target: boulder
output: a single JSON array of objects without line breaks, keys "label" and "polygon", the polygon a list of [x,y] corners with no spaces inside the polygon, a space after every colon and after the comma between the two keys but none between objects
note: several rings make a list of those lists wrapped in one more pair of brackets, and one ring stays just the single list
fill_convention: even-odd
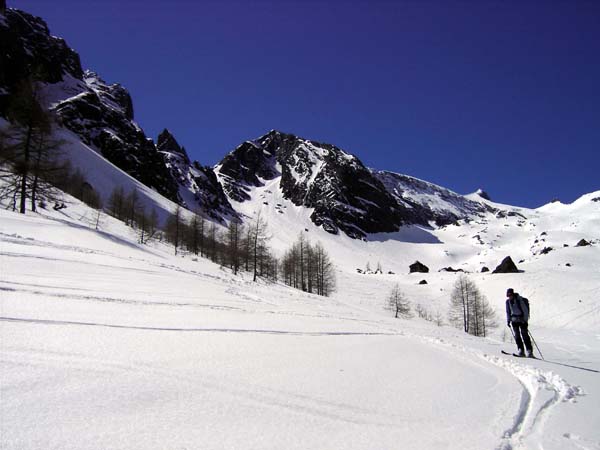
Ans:
[{"label": "boulder", "polygon": [[584,239],[581,239],[576,245],[576,247],[590,246],[591,244],[591,243]]},{"label": "boulder", "polygon": [[459,272],[463,272],[464,274],[464,270],[462,269],[455,269],[450,266],[445,268],[440,269],[440,272],[450,272],[454,273]]},{"label": "boulder", "polygon": [[426,285],[429,283],[425,280],[421,280],[419,283],[419,285]]},{"label": "boulder", "polygon": [[409,266],[410,272],[411,273],[427,273],[429,272],[429,268],[417,260],[416,262]]},{"label": "boulder", "polygon": [[496,274],[497,273],[519,273],[519,271],[516,265],[510,256],[507,256],[496,268],[492,273]]},{"label": "boulder", "polygon": [[491,270],[487,267],[485,266],[481,269],[481,273],[485,273],[490,271]]}]

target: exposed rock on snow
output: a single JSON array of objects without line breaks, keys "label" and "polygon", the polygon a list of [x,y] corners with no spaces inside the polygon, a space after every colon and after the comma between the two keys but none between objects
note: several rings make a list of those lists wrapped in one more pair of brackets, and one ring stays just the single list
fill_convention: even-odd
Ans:
[{"label": "exposed rock on snow", "polygon": [[429,268],[425,265],[418,261],[417,261],[409,266],[410,272],[411,273],[427,273],[429,272]]},{"label": "exposed rock on snow", "polygon": [[447,267],[440,269],[440,272],[453,272],[451,273],[464,272],[462,273],[466,272],[462,269],[455,269],[450,266],[448,267]]},{"label": "exposed rock on snow", "polygon": [[496,268],[492,273],[496,274],[497,273],[519,273],[519,270],[515,264],[510,256],[507,256]]},{"label": "exposed rock on snow", "polygon": [[487,192],[486,192],[480,188],[475,193],[481,197],[482,198],[486,200],[491,201],[491,199]]},{"label": "exposed rock on snow", "polygon": [[590,246],[591,244],[591,243],[584,239],[581,239],[576,245],[576,247]]}]

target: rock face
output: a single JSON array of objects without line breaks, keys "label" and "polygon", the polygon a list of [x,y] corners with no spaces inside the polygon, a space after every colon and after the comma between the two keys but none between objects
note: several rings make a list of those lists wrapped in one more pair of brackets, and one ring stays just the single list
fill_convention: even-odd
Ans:
[{"label": "rock face", "polygon": [[285,197],[296,205],[314,209],[311,219],[315,225],[321,226],[330,233],[336,234],[341,230],[352,238],[362,238],[368,233],[396,231],[400,225],[417,221],[411,212],[399,205],[382,184],[357,158],[332,145],[319,143],[276,131],[272,131],[266,135],[254,141],[245,142],[224,158],[218,166],[218,174],[226,193],[237,202],[249,200],[249,187],[262,185],[261,179],[268,180],[280,177],[280,188]]},{"label": "rock face", "polygon": [[492,273],[496,274],[497,273],[519,273],[519,269],[517,267],[510,256],[508,256],[501,262]]},{"label": "rock face", "polygon": [[409,266],[410,273],[427,273],[429,272],[429,268],[417,260],[416,262]]},{"label": "rock face", "polygon": [[176,180],[170,174],[163,156],[151,140],[147,138],[143,131],[133,120],[133,108],[130,94],[119,84],[108,85],[95,73],[86,71],[83,80],[88,90],[60,102],[53,108],[61,119],[63,126],[76,133],[84,143],[94,147],[108,160],[144,184],[154,189],[167,198],[176,202],[180,202]]},{"label": "rock face", "polygon": [[178,155],[189,165],[190,161],[186,151],[184,147],[180,146],[175,138],[168,129],[164,129],[159,135],[156,144],[158,151],[168,154]]},{"label": "rock face", "polygon": [[19,82],[28,79],[36,83],[41,92],[40,98],[55,111],[62,125],[77,134],[83,142],[98,150],[105,158],[146,185],[173,201],[179,201],[177,184],[168,171],[163,157],[157,150],[153,142],[146,137],[143,131],[133,120],[133,105],[129,93],[119,84],[108,85],[95,73],[82,70],[78,54],[67,46],[64,40],[51,36],[46,23],[41,19],[19,10],[7,9],[0,22],[0,114],[4,115],[8,98],[15,90]]},{"label": "rock face", "polygon": [[167,168],[179,187],[179,193],[180,203],[185,207],[191,210],[201,212],[205,216],[222,223],[225,219],[238,219],[238,215],[233,209],[219,182],[213,169],[207,166],[203,166],[197,161],[191,162],[184,147],[180,146],[171,132],[166,129],[157,137],[157,148],[164,158]]},{"label": "rock face", "polygon": [[42,19],[21,11],[6,8],[0,15],[0,115],[6,106],[6,96],[15,89],[20,81],[31,76],[40,81],[47,83],[59,83],[69,76],[80,80],[83,75],[79,55],[67,46],[64,40],[50,35],[47,25]]},{"label": "rock face", "polygon": [[179,145],[173,135],[167,129],[160,134],[156,145],[134,121],[134,110],[131,96],[125,88],[118,84],[108,84],[96,73],[82,70],[78,54],[69,48],[64,40],[51,36],[44,21],[21,11],[9,9],[0,18],[0,115],[4,115],[8,99],[20,81],[29,78],[40,86],[48,107],[55,111],[62,126],[77,134],[81,141],[90,146],[112,163],[147,186],[173,201],[221,222],[228,218],[237,218],[212,168],[191,162],[184,148]]},{"label": "rock face", "polygon": [[[223,159],[216,170],[228,196],[237,202],[250,201],[250,187],[263,185],[262,180],[272,180],[280,176],[280,188],[285,197],[296,205],[314,209],[311,218],[314,224],[336,235],[340,230],[354,238],[365,238],[368,233],[394,232],[402,225],[413,224],[427,225],[432,221],[442,225],[486,211],[486,207],[442,188],[413,178],[389,172],[379,172],[370,170],[357,158],[332,145],[308,140],[289,134],[272,131],[256,140],[243,143]],[[438,200],[433,208],[425,193]],[[421,201],[416,201],[410,193],[419,191]]]}]

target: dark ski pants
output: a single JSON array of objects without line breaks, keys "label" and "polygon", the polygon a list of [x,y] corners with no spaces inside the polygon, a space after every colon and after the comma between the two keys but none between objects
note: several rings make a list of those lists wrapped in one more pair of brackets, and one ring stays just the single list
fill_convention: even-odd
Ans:
[{"label": "dark ski pants", "polygon": [[528,323],[512,322],[512,326],[514,333],[515,340],[519,350],[522,351],[524,347],[523,346],[523,342],[525,345],[525,347],[528,352],[532,351],[532,346],[528,330]]}]

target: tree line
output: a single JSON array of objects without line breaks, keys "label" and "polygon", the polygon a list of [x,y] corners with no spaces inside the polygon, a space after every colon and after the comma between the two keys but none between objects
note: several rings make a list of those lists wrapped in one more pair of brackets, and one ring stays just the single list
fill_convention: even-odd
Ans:
[{"label": "tree line", "polygon": [[281,281],[287,285],[306,292],[324,296],[330,295],[335,289],[335,273],[332,261],[321,243],[312,244],[302,232],[298,238],[285,253],[281,259],[277,258],[269,245],[271,237],[268,230],[268,225],[260,213],[247,224],[232,219],[226,229],[221,229],[214,223],[194,213],[189,220],[184,219],[181,207],[178,206],[173,214],[168,217],[165,227],[165,239],[173,245],[175,254],[184,251],[207,258],[214,262],[231,269],[234,274],[241,272],[251,273],[254,282],[259,278],[275,281]]}]

